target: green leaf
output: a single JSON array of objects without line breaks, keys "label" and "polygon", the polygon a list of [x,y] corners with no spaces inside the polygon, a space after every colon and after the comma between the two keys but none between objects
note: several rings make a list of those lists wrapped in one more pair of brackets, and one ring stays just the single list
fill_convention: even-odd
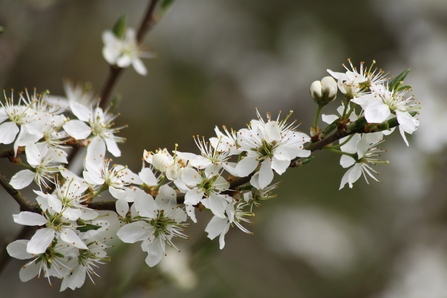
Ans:
[{"label": "green leaf", "polygon": [[356,131],[363,128],[364,126],[368,124],[364,116],[359,118],[356,121],[348,124],[347,129],[348,132]]},{"label": "green leaf", "polygon": [[167,9],[173,4],[175,0],[162,0],[160,4],[161,9],[163,10]]},{"label": "green leaf", "polygon": [[83,225],[85,226],[81,226],[77,227],[77,231],[78,230],[82,232],[86,232],[90,230],[97,230],[103,226],[88,224]]},{"label": "green leaf", "polygon": [[407,69],[397,76],[388,84],[389,90],[393,90],[398,88],[399,86],[403,81],[408,74],[410,70],[411,69]]},{"label": "green leaf", "polygon": [[403,85],[399,87],[398,86],[397,91],[407,90],[410,90],[411,88],[411,86],[409,85]]},{"label": "green leaf", "polygon": [[5,29],[4,27],[0,26],[0,33],[3,33]]},{"label": "green leaf", "polygon": [[334,130],[338,127],[339,118],[335,120],[331,123],[331,124],[326,127],[322,134],[323,136],[327,136]]},{"label": "green leaf", "polygon": [[124,35],[126,27],[127,20],[127,16],[125,15],[123,15],[115,24],[112,31],[117,38],[122,38]]}]

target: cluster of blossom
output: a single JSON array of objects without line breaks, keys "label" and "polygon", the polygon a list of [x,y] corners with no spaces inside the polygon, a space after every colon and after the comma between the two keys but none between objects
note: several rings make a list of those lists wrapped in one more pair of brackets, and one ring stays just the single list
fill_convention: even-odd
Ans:
[{"label": "cluster of blossom", "polygon": [[[68,287],[73,289],[82,285],[86,274],[90,276],[95,273],[93,268],[107,259],[105,237],[101,237],[103,231],[111,232],[112,227],[120,226],[116,234],[123,242],[130,243],[141,242],[142,250],[148,253],[146,263],[150,266],[156,265],[165,253],[165,244],[175,247],[172,237],[188,238],[183,232],[186,225],[187,215],[196,223],[195,208],[210,210],[214,216],[206,228],[210,239],[220,236],[220,248],[225,247],[224,237],[231,225],[236,225],[244,232],[251,233],[240,224],[248,221],[247,216],[251,216],[253,206],[259,205],[259,201],[271,198],[270,192],[277,184],[271,185],[274,171],[280,175],[287,169],[294,158],[309,156],[311,152],[302,148],[310,139],[307,135],[296,130],[296,125],[269,118],[265,121],[260,117],[251,121],[249,126],[236,132],[225,129],[223,133],[216,127],[217,136],[206,142],[197,137],[196,142],[201,154],[186,153],[175,150],[172,155],[166,149],[143,153],[146,164],[137,175],[123,165],[111,164],[111,160],[105,158],[107,148],[110,153],[120,154],[115,143],[121,139],[114,136],[110,127],[99,120],[109,117],[99,107],[91,108],[74,101],[69,104],[73,115],[79,115],[78,120],[64,119],[58,126],[57,134],[81,140],[88,145],[82,178],[59,165],[66,162],[66,153],[63,149],[51,147],[41,133],[35,143],[29,141],[24,148],[28,162],[33,168],[21,171],[11,178],[11,185],[17,189],[27,186],[33,179],[41,188],[35,191],[41,214],[25,211],[13,216],[17,224],[41,227],[30,240],[18,240],[8,245],[8,253],[15,258],[32,260],[21,269],[20,277],[24,282],[43,272],[45,278],[51,276],[63,279],[61,291]],[[106,190],[116,199],[115,207],[117,213],[109,212],[105,215],[88,207],[88,203]],[[242,189],[231,189],[229,180],[237,177],[250,177],[250,186]],[[25,109],[34,115],[33,107],[38,105],[34,99],[14,106],[16,110]],[[57,152],[64,160],[56,159],[54,155],[42,154],[46,152]],[[42,157],[37,163],[33,154],[38,149],[37,156]],[[36,95],[42,107],[44,97]],[[32,173],[31,181],[22,171]],[[179,207],[179,200],[183,201],[184,208]],[[28,124],[38,119],[28,119]],[[47,191],[53,185],[55,190]]]},{"label": "cluster of blossom", "polygon": [[[278,186],[273,181],[274,173],[281,175],[293,164],[310,157],[310,145],[320,142],[343,129],[347,134],[337,145],[327,144],[329,149],[343,154],[340,163],[344,168],[351,167],[342,178],[341,188],[347,183],[351,186],[362,174],[376,179],[371,164],[379,162],[378,153],[383,152],[376,146],[382,142],[383,135],[391,133],[393,128],[378,125],[396,119],[406,144],[405,133],[413,133],[419,124],[413,113],[412,97],[406,95],[408,88],[395,83],[403,77],[390,80],[381,72],[353,68],[343,73],[329,72],[338,82],[330,76],[311,84],[311,95],[319,107],[316,119],[323,106],[334,100],[338,91],[344,94],[344,100],[339,110],[340,116],[323,115],[323,120],[330,125],[323,131],[315,124],[309,136],[299,130],[295,122],[288,123],[291,113],[284,119],[273,119],[269,113],[264,120],[260,114],[248,126],[237,131],[215,128],[216,136],[207,140],[198,136],[194,139],[201,154],[160,149],[153,152],[144,151],[142,169],[137,173],[106,158],[106,150],[116,157],[122,155],[116,143],[124,141],[115,135],[121,128],[113,128],[114,115],[101,109],[90,93],[86,93],[78,86],[66,85],[68,99],[59,103],[47,94],[21,93],[16,104],[11,95],[0,109],[0,144],[13,144],[14,157],[24,150],[28,166],[15,157],[14,162],[27,167],[12,177],[10,185],[16,189],[22,189],[35,181],[40,190],[34,190],[40,213],[25,211],[13,216],[15,222],[22,225],[40,227],[30,240],[17,240],[7,245],[8,254],[19,259],[32,259],[19,271],[22,282],[41,275],[63,279],[61,290],[83,286],[86,275],[92,280],[96,267],[109,260],[106,249],[113,234],[126,243],[141,242],[142,251],[147,252],[146,263],[152,267],[159,263],[166,251],[166,244],[175,248],[173,237],[188,238],[184,232],[190,218],[192,222],[197,222],[195,210],[207,210],[213,215],[205,230],[211,240],[218,237],[221,250],[225,245],[225,236],[231,226],[236,226],[246,233],[250,233],[241,223],[249,223],[248,217],[253,216],[253,209],[262,201],[272,198],[271,191]],[[109,63],[122,67],[133,65],[138,73],[145,73],[133,32],[129,30],[120,34],[104,33],[104,56]],[[69,145],[87,146],[82,175],[78,175],[66,168]],[[90,208],[95,198],[107,191],[115,200],[113,211],[100,211]],[[366,122],[368,130],[348,132],[363,118]],[[62,114],[66,109],[76,118],[71,120]]]},{"label": "cluster of blossom", "polygon": [[419,125],[419,121],[415,118],[416,110],[420,109],[414,101],[414,97],[407,93],[412,89],[407,85],[401,85],[409,70],[405,71],[396,78],[387,78],[386,73],[373,67],[374,63],[366,70],[362,62],[359,69],[353,66],[349,59],[350,69],[345,66],[346,72],[342,73],[328,70],[330,76],[324,78],[320,81],[315,81],[310,88],[311,95],[321,109],[325,105],[335,99],[338,89],[344,96],[341,106],[337,110],[340,115],[322,115],[322,120],[329,125],[336,122],[345,124],[354,123],[362,117],[369,124],[370,132],[358,134],[352,134],[340,140],[339,145],[329,148],[334,152],[338,146],[341,154],[340,164],[344,168],[350,167],[341,180],[340,189],[347,183],[352,188],[354,182],[363,175],[368,183],[367,175],[374,180],[378,181],[374,174],[379,174],[371,166],[377,163],[389,163],[379,159],[380,153],[385,151],[377,147],[383,141],[383,137],[392,133],[396,127],[389,129],[387,127],[378,129],[379,125],[395,118],[397,121],[400,133],[407,146],[409,146],[405,133],[412,134]]}]

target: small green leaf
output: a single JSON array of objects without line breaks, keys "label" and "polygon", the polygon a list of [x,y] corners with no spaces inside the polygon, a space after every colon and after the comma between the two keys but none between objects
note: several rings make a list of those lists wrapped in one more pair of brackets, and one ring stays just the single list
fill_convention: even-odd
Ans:
[{"label": "small green leaf", "polygon": [[0,34],[4,32],[5,28],[1,26],[0,27]]},{"label": "small green leaf", "polygon": [[125,15],[123,15],[115,24],[112,31],[117,38],[122,38],[124,35],[126,27],[127,20],[127,16]]},{"label": "small green leaf", "polygon": [[175,0],[162,0],[160,4],[161,9],[165,10],[166,9],[167,9],[173,4]]},{"label": "small green leaf", "polygon": [[368,124],[364,116],[359,118],[356,121],[349,124],[348,123],[347,130],[349,132],[356,131],[362,128],[366,125]]},{"label": "small green leaf", "polygon": [[331,124],[326,127],[322,134],[324,136],[328,136],[332,131],[336,129],[338,125],[339,119],[335,119],[337,120],[334,120]]},{"label": "small green leaf", "polygon": [[408,74],[410,70],[411,69],[407,69],[397,76],[388,84],[389,90],[393,90],[398,88],[399,86],[403,81]]},{"label": "small green leaf", "polygon": [[77,231],[78,230],[81,232],[86,232],[90,230],[97,230],[101,228],[103,226],[88,224],[83,225],[85,226],[81,226],[77,227]]},{"label": "small green leaf", "polygon": [[398,86],[397,91],[410,90],[411,88],[411,86],[409,85],[403,85],[399,87]]}]

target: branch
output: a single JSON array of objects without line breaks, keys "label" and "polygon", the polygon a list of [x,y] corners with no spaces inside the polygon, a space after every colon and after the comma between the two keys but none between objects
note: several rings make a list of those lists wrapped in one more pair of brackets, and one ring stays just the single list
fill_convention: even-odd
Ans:
[{"label": "branch", "polygon": [[0,185],[4,188],[6,192],[12,196],[19,205],[21,211],[24,211],[39,212],[39,208],[37,203],[35,204],[32,203],[22,196],[22,194],[11,186],[9,183],[8,179],[2,174],[0,174]]}]

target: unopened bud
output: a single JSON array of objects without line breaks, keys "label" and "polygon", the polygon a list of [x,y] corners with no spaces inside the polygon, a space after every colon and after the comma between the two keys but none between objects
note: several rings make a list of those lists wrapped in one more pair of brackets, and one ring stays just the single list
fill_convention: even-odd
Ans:
[{"label": "unopened bud", "polygon": [[337,83],[331,76],[326,76],[320,81],[315,81],[311,84],[310,88],[310,92],[311,96],[316,103],[320,106],[324,106],[335,99],[337,94]]}]

